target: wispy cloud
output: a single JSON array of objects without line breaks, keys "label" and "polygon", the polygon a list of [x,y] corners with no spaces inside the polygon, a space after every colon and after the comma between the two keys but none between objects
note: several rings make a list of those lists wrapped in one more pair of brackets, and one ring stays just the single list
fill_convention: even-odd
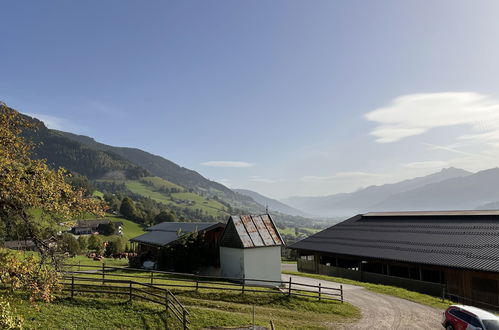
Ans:
[{"label": "wispy cloud", "polygon": [[371,133],[379,143],[395,142],[408,137],[422,134],[434,128],[461,125],[468,125],[472,130],[486,133],[463,136],[463,138],[499,143],[499,101],[488,96],[472,92],[446,92],[442,93],[433,93],[411,94],[398,97],[393,100],[389,106],[377,109],[364,115],[367,119],[379,124]]},{"label": "wispy cloud", "polygon": [[57,130],[72,131],[81,131],[82,128],[74,124],[68,120],[64,118],[59,117],[50,115],[34,113],[24,113],[29,116],[36,118],[40,120],[49,128]]},{"label": "wispy cloud", "polygon": [[207,161],[207,162],[200,163],[205,166],[215,167],[230,168],[242,168],[251,167],[255,165],[252,163],[241,161]]},{"label": "wispy cloud", "polygon": [[354,179],[367,178],[381,177],[385,175],[375,173],[363,172],[340,172],[330,176],[305,176],[300,179],[301,181],[306,182],[320,182],[337,180],[342,179],[350,180]]},{"label": "wispy cloud", "polygon": [[440,161],[436,160],[438,161],[426,161],[414,162],[408,163],[404,165],[405,168],[416,169],[429,169],[442,168],[448,166],[448,163],[444,161]]}]

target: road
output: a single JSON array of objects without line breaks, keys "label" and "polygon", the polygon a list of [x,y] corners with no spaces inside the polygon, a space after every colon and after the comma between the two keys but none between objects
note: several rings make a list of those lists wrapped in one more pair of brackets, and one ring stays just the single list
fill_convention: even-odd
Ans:
[{"label": "road", "polygon": [[[361,287],[352,285],[342,284],[344,292],[344,300],[361,309],[362,317],[356,324],[348,324],[340,325],[334,328],[345,329],[444,329],[440,324],[442,312],[434,308],[399,298],[373,292]],[[318,285],[319,281],[323,286],[332,287],[339,287],[339,283],[314,279],[306,277],[291,275],[292,280],[305,284],[309,284]],[[285,270],[296,271],[296,265],[290,264],[283,264],[281,269]],[[290,275],[282,274],[283,281],[289,281]]]}]

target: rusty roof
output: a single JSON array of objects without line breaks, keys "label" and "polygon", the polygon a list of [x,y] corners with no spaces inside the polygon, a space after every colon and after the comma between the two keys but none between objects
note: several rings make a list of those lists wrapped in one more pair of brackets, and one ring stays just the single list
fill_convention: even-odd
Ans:
[{"label": "rusty roof", "polygon": [[284,242],[277,229],[270,215],[266,214],[261,215],[247,215],[231,216],[228,222],[226,229],[222,238],[222,246],[246,248],[260,247],[277,246],[284,245]]}]

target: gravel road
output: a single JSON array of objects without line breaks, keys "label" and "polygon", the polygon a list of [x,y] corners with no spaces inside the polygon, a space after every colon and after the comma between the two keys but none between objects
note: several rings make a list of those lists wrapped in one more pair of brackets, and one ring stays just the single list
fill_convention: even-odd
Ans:
[{"label": "gravel road", "polygon": [[[362,317],[358,322],[353,324],[335,325],[334,329],[439,329],[443,329],[440,323],[442,312],[434,308],[399,298],[373,292],[358,286],[343,284],[344,294],[344,300],[361,309]],[[282,274],[283,281],[289,281],[290,275],[293,280],[305,284],[309,284],[318,285],[319,281],[323,286],[334,287],[339,287],[339,283],[292,275]],[[296,265],[290,264],[283,264],[281,269],[285,270],[296,271]],[[323,292],[328,293],[325,289]]]}]

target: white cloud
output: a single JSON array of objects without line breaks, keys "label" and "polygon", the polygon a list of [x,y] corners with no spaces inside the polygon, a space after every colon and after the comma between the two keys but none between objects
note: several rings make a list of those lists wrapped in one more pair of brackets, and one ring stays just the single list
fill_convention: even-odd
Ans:
[{"label": "white cloud", "polygon": [[443,168],[449,165],[448,164],[448,163],[444,161],[422,161],[420,162],[413,162],[405,164],[404,167],[414,169],[426,169]]},{"label": "white cloud", "polygon": [[384,176],[382,174],[363,172],[340,172],[330,176],[305,176],[300,179],[301,181],[306,182],[316,182],[331,181],[341,179],[351,180],[352,179],[358,179],[367,178],[380,177]]},{"label": "white cloud", "polygon": [[42,121],[48,128],[53,129],[59,130],[70,131],[79,130],[79,128],[74,125],[68,121],[69,120],[63,118],[50,115],[41,114],[33,113],[26,113],[28,116],[36,118]]},{"label": "white cloud", "polygon": [[499,101],[481,94],[472,92],[445,92],[441,93],[411,94],[398,97],[387,107],[377,109],[366,114],[366,118],[379,124],[371,133],[379,143],[395,142],[407,137],[419,135],[424,133],[433,128],[461,125],[467,125],[473,130],[486,133],[463,136],[464,139],[480,140],[493,143],[499,143]]},{"label": "white cloud", "polygon": [[205,166],[215,167],[230,168],[241,168],[250,167],[254,166],[254,164],[246,162],[240,161],[207,161],[207,162],[200,163]]}]

